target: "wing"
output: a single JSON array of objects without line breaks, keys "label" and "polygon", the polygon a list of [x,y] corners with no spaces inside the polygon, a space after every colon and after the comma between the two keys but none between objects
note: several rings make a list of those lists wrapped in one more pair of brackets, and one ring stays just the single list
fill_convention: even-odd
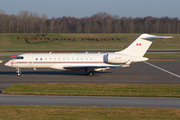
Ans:
[{"label": "wing", "polygon": [[65,68],[63,69],[72,70],[79,70],[92,69],[100,69],[103,68],[101,69],[108,68],[106,69],[112,68],[116,68],[121,66],[67,66],[62,68]]}]

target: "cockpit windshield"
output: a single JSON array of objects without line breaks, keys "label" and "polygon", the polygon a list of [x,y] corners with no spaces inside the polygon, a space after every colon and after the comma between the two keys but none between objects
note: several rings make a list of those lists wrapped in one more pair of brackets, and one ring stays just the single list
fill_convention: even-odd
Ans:
[{"label": "cockpit windshield", "polygon": [[21,56],[17,56],[17,57],[13,59],[23,59],[23,57]]}]

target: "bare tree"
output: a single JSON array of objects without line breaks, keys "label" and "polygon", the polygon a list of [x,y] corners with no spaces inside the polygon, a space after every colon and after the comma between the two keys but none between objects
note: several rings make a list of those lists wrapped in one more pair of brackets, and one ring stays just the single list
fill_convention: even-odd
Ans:
[{"label": "bare tree", "polygon": [[179,20],[178,18],[169,18],[167,17],[157,18],[150,16],[149,16],[142,18],[131,18],[115,16],[108,14],[104,12],[100,12],[89,17],[80,18],[70,17],[62,16],[64,17],[54,18],[48,19],[46,15],[42,14],[40,18],[37,13],[34,12],[34,13],[26,11],[21,11],[16,15],[6,15],[5,11],[1,10],[0,11],[0,33],[141,33],[145,32],[152,33],[168,33],[179,34],[180,25]]},{"label": "bare tree", "polygon": [[0,9],[0,26],[1,24],[0,29],[2,32],[3,33],[7,32],[6,31],[6,23],[5,18],[6,20],[6,14],[4,10]]}]

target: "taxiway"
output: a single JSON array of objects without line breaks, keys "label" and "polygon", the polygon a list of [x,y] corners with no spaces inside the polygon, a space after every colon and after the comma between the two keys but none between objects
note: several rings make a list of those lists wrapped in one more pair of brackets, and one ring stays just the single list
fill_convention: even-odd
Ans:
[{"label": "taxiway", "polygon": [[[53,80],[53,83],[125,83],[146,84],[180,84],[180,78],[156,68],[152,66],[142,62],[138,63],[136,63],[131,65],[130,67],[125,68],[119,67],[121,68],[115,68],[108,70],[104,72],[95,72],[95,76],[91,77],[87,76],[85,72],[86,71],[59,71],[51,69],[38,69],[35,71],[32,69],[21,69],[23,76],[17,76],[17,75],[14,68],[7,67],[2,64],[0,64],[0,84],[6,84],[27,83],[51,83]],[[159,61],[161,62],[147,62],[149,63],[164,69],[173,73],[177,75],[180,75],[180,61],[176,61],[170,62],[171,61],[165,62]]]},{"label": "taxiway", "polygon": [[102,97],[82,96],[45,96],[25,95],[6,95],[0,94],[0,105],[40,105],[59,106],[91,106],[106,107],[109,105],[112,107],[149,107],[170,108],[180,108],[180,102],[179,98],[159,98],[139,97]]}]

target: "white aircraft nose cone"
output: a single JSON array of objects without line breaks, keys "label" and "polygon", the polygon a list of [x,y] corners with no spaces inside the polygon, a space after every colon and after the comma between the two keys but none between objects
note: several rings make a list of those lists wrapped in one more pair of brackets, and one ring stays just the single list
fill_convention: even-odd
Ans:
[{"label": "white aircraft nose cone", "polygon": [[10,62],[7,62],[3,65],[8,66],[10,67],[11,66]]}]

